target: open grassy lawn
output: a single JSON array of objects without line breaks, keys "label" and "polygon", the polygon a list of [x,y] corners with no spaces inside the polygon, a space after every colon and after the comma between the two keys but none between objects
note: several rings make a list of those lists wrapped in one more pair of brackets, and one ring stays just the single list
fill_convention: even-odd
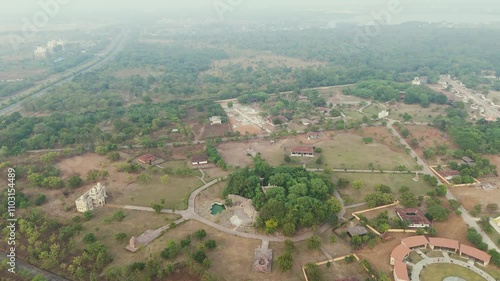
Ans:
[{"label": "open grassy lawn", "polygon": [[361,120],[365,115],[353,109],[352,111],[344,111],[344,114],[349,117],[355,120]]},{"label": "open grassy lawn", "polygon": [[344,169],[370,169],[369,163],[372,163],[375,169],[394,170],[398,165],[403,165],[412,170],[417,163],[407,153],[398,153],[391,150],[386,146],[378,143],[365,144],[362,137],[350,134],[339,134],[334,136],[332,141],[319,142],[316,146],[322,148],[325,159],[325,163],[331,168]]},{"label": "open grassy lawn", "polygon": [[413,105],[405,104],[401,104],[400,107],[394,106],[391,107],[389,118],[399,120],[404,120],[399,116],[407,113],[413,117],[412,121],[419,122],[431,122],[435,118],[440,115],[446,115],[445,110],[448,107],[445,105],[431,105],[427,108],[424,108],[417,104]]},{"label": "open grassy lawn", "polygon": [[472,271],[466,268],[457,265],[449,264],[433,264],[428,266],[421,272],[420,279],[422,281],[433,281],[442,280],[448,276],[454,276],[462,278],[465,280],[485,280],[484,278]]},{"label": "open grassy lawn", "polygon": [[348,264],[344,260],[330,263],[329,268],[326,264],[319,267],[322,273],[323,273],[323,277],[325,281],[332,281],[345,278],[355,277],[359,280],[366,280],[370,277],[364,268],[357,262],[353,262]]},{"label": "open grassy lawn", "polygon": [[411,252],[410,252],[409,256],[409,260],[414,264],[415,264],[422,260],[423,259],[417,252],[413,251]]},{"label": "open grassy lawn", "polygon": [[496,279],[494,280],[499,280],[500,278],[500,268],[496,267],[490,263],[491,264],[484,268],[482,268],[482,269],[489,274],[494,278]]},{"label": "open grassy lawn", "polygon": [[382,111],[387,109],[387,107],[385,105],[377,103],[374,103],[363,110],[363,112],[367,113],[371,115],[377,115]]},{"label": "open grassy lawn", "polygon": [[[124,264],[128,263],[133,255],[124,249],[132,235],[136,237],[148,229],[155,229],[165,225],[179,218],[179,215],[161,214],[155,214],[151,212],[145,212],[129,210],[123,210],[125,214],[125,218],[120,222],[113,221],[108,223],[104,222],[105,219],[112,217],[115,212],[121,210],[105,206],[98,209],[93,212],[94,216],[91,220],[83,223],[84,229],[80,235],[76,237],[77,245],[83,247],[82,239],[85,234],[90,232],[94,234],[99,241],[103,242],[111,253],[114,259],[113,264]],[[118,241],[113,237],[118,233],[127,233],[127,238],[123,241]]]},{"label": "open grassy lawn", "polygon": [[165,199],[165,208],[183,210],[187,208],[187,199],[192,192],[199,187],[202,186],[202,182],[198,178],[191,176],[180,176],[170,175],[167,183],[162,183],[159,175],[152,175],[150,183],[143,184],[136,182],[129,185],[125,188],[123,197],[117,200],[115,204],[122,204],[142,206],[149,206],[153,203],[160,203],[160,199]]},{"label": "open grassy lawn", "polygon": [[[405,174],[397,174],[379,173],[375,174],[361,173],[334,173],[335,179],[341,178],[345,178],[349,180],[351,184],[347,187],[339,190],[340,193],[344,200],[348,199],[346,205],[359,203],[363,202],[366,195],[374,192],[374,186],[378,184],[384,184],[390,187],[396,198],[399,198],[399,191],[400,187],[405,186],[409,188],[416,196],[423,195],[431,189],[421,178],[417,183],[412,179],[415,175]],[[363,183],[363,187],[359,190],[355,190],[352,186],[352,182],[355,180],[361,180]]]}]

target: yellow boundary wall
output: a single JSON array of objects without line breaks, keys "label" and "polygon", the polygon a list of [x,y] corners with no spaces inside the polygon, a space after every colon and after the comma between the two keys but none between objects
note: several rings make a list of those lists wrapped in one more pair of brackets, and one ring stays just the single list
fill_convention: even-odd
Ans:
[{"label": "yellow boundary wall", "polygon": [[[359,221],[360,221],[360,218],[358,216],[358,214],[362,214],[368,212],[382,209],[394,206],[400,203],[398,202],[400,201],[395,201],[394,203],[386,205],[373,208],[356,212],[352,213],[353,216]],[[380,237],[382,234],[378,232],[375,228],[367,224],[366,226],[373,232]]]},{"label": "yellow boundary wall", "polygon": [[[476,185],[481,183],[480,181],[474,178],[474,181],[476,181],[472,184],[460,184],[456,185],[452,183],[451,183],[447,180],[438,172],[434,169],[438,166],[429,166],[430,169],[434,174],[436,176],[448,186],[453,187],[468,187]],[[448,167],[448,165],[444,165],[443,167]]]}]

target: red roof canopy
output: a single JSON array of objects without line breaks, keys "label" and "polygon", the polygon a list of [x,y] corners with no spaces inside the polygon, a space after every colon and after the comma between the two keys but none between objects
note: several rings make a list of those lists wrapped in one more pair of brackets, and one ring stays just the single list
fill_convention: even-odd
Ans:
[{"label": "red roof canopy", "polygon": [[296,147],[292,149],[292,153],[310,153],[310,154],[314,153],[314,148],[310,147]]}]

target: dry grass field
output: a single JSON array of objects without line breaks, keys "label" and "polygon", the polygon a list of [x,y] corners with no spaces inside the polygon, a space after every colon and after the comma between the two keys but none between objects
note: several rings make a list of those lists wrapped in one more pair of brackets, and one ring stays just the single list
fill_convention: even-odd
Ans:
[{"label": "dry grass field", "polygon": [[430,122],[438,116],[441,115],[446,115],[445,109],[448,107],[445,105],[439,105],[431,104],[428,108],[424,108],[417,104],[413,105],[407,104],[401,104],[399,105],[394,105],[389,107],[391,110],[389,118],[398,120],[402,120],[401,115],[406,113],[412,116],[413,118],[412,120],[416,122]]},{"label": "dry grass field", "polygon": [[[407,187],[417,196],[427,194],[425,193],[433,189],[429,186],[421,179],[417,182],[413,180],[414,174],[398,174],[378,173],[374,174],[348,173],[334,173],[335,178],[344,178],[350,180],[350,186],[339,190],[344,200],[347,199],[349,204],[354,204],[364,202],[365,195],[375,192],[373,187],[378,184],[383,184],[389,186],[394,193],[395,197],[399,197],[399,189],[403,186]],[[363,182],[363,187],[359,190],[352,189],[352,181],[359,180]]]},{"label": "dry grass field", "polygon": [[340,169],[370,169],[370,162],[375,169],[394,170],[398,165],[403,165],[412,170],[417,163],[407,153],[397,153],[386,146],[376,142],[369,144],[365,144],[362,137],[355,135],[342,133],[334,135],[333,140],[318,143],[316,146],[322,148],[325,159],[325,163],[330,167]]},{"label": "dry grass field", "polygon": [[160,175],[151,175],[151,181],[145,184],[136,182],[130,184],[123,188],[119,194],[114,199],[112,203],[115,204],[134,205],[141,206],[149,206],[153,203],[160,203],[160,199],[165,199],[165,207],[172,209],[182,210],[187,208],[187,199],[194,190],[203,185],[201,181],[197,178],[192,176],[177,176],[171,175],[166,183],[160,182]]}]

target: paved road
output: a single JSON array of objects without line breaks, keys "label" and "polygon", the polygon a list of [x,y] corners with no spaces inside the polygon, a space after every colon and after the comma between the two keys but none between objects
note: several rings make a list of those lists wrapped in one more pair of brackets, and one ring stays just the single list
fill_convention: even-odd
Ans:
[{"label": "paved road", "polygon": [[411,281],[420,281],[420,274],[423,269],[427,266],[433,264],[445,263],[446,264],[455,264],[463,267],[468,268],[481,276],[488,281],[496,281],[493,277],[473,264],[459,260],[449,258],[446,254],[446,257],[438,258],[426,258],[420,261],[413,266],[411,274]]},{"label": "paved road", "polygon": [[[371,170],[365,170],[345,169],[332,169],[333,172],[355,173],[380,173],[399,174],[408,174],[408,171],[403,171],[385,170],[375,170],[377,169]],[[308,168],[307,171],[316,172],[322,172],[325,170],[323,169],[314,169]],[[423,173],[422,172],[421,170],[418,171],[410,171],[411,174],[419,173]]]},{"label": "paved road", "polygon": [[[37,274],[41,274],[43,276],[48,280],[53,281],[72,281],[63,277],[36,267],[22,260],[18,257],[17,256],[16,263],[16,274],[19,274],[20,270],[24,270],[30,272],[33,276]],[[0,255],[2,258],[7,256],[7,253],[0,251]],[[1,277],[0,275],[0,279],[0,280],[4,280]]]},{"label": "paved road", "polygon": [[440,76],[441,81],[447,82],[448,84],[452,85],[455,90],[459,90],[461,94],[465,95],[468,98],[478,105],[485,109],[486,113],[486,115],[490,116],[494,116],[498,118],[500,118],[500,113],[497,108],[494,107],[489,103],[484,100],[478,95],[474,94],[471,90],[462,85],[460,85],[460,82],[455,81],[450,78],[446,75],[441,75],[443,76]]},{"label": "paved road", "polygon": [[63,84],[72,80],[78,74],[90,72],[104,65],[116,57],[123,48],[126,42],[128,37],[128,33],[124,30],[110,45],[107,49],[104,57],[99,57],[93,61],[83,66],[78,67],[68,76],[63,77],[57,82],[36,92],[29,96],[21,99],[21,100],[0,110],[0,116],[8,114],[16,110],[21,107],[22,102],[29,98],[37,97],[41,96],[45,94],[52,88]]},{"label": "paved road", "polygon": [[[481,229],[477,223],[476,219],[470,216],[468,212],[461,206],[459,209],[462,217],[469,227],[475,228],[483,237],[483,241],[487,244],[489,249],[495,249],[499,252],[499,248],[496,245],[485,232]],[[423,172],[430,175],[435,176],[428,166],[416,153],[409,145],[406,141],[397,131],[393,126],[393,124],[398,121],[388,119],[389,121],[387,127],[391,129],[393,135],[400,139],[400,143],[404,145],[410,151],[410,155],[416,159],[418,164],[423,168]],[[445,197],[449,200],[453,199],[456,200],[449,188]],[[439,183],[443,184],[440,179],[436,177]]]}]

